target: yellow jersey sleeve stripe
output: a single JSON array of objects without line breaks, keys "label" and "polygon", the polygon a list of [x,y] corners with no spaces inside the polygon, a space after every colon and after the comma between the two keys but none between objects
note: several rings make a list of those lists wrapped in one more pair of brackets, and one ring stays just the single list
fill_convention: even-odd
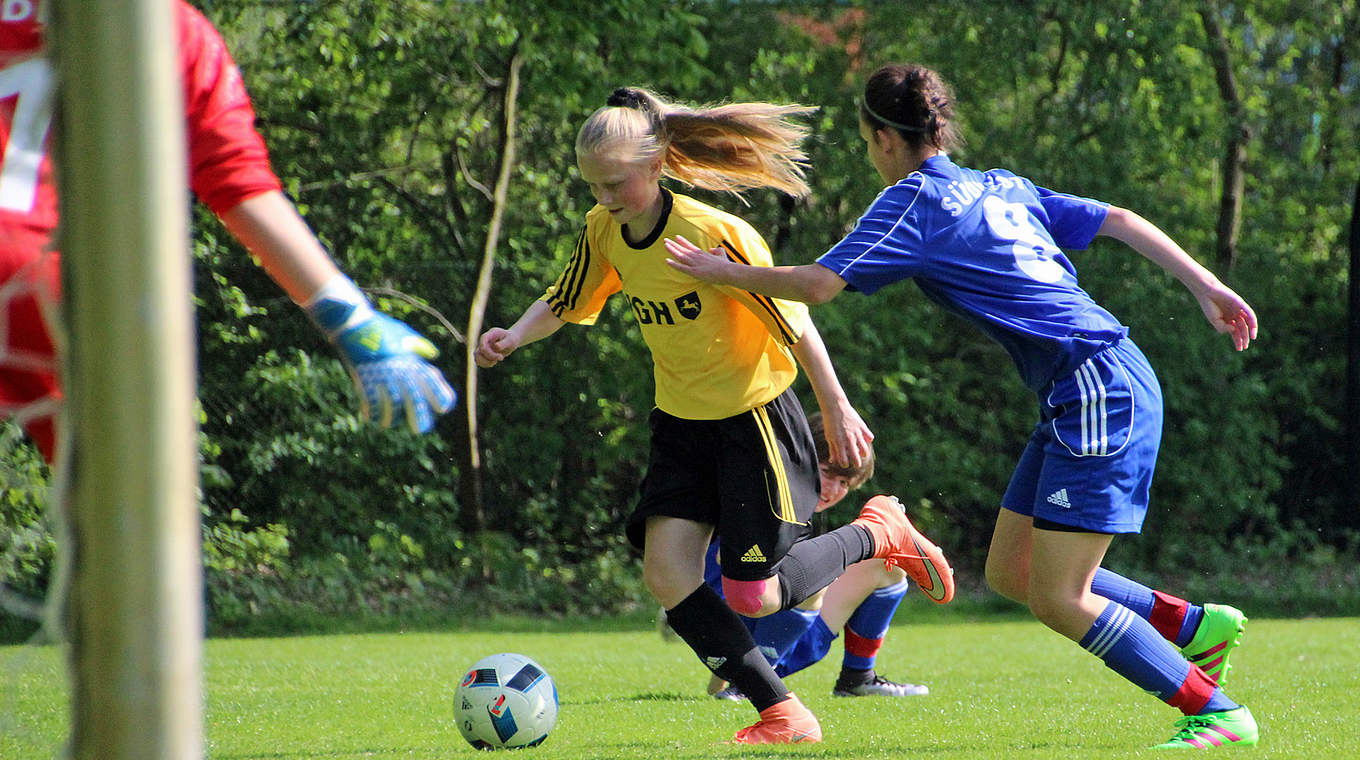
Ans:
[{"label": "yellow jersey sleeve stripe", "polygon": [[752,410],[757,426],[765,445],[771,468],[775,475],[777,488],[777,503],[771,505],[772,510],[778,519],[785,522],[799,524],[794,506],[786,470],[776,442],[776,437],[767,410],[763,405]]},{"label": "yellow jersey sleeve stripe", "polygon": [[[795,334],[791,324],[774,303],[771,297],[746,291],[774,320],[781,332],[783,341],[786,345],[796,343],[800,336]],[[720,243],[728,252],[730,258],[740,263],[750,265],[750,261],[743,255],[730,243],[724,239]]]},{"label": "yellow jersey sleeve stripe", "polygon": [[573,310],[577,309],[591,265],[592,254],[586,230],[583,230],[578,238],[573,255],[575,265],[572,275],[574,280],[570,289],[570,299],[569,308]]},{"label": "yellow jersey sleeve stripe", "polygon": [[572,311],[576,309],[590,263],[590,249],[584,228],[578,238],[571,258],[566,269],[559,278],[557,290],[548,302],[555,314],[560,316],[564,311]]}]

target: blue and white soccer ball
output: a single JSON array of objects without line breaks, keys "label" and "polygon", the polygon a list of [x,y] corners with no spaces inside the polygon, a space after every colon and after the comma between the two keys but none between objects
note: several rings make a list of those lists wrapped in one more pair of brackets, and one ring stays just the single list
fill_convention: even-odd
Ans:
[{"label": "blue and white soccer ball", "polygon": [[466,672],[454,696],[454,712],[460,734],[475,747],[483,750],[529,747],[541,744],[554,727],[558,712],[558,698],[555,682],[534,660],[519,654],[499,653],[481,659]]}]

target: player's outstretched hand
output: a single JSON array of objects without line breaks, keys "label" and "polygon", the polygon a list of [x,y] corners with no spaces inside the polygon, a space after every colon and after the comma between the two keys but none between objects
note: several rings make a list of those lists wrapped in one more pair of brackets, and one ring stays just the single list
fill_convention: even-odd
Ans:
[{"label": "player's outstretched hand", "polygon": [[703,282],[723,284],[722,274],[729,263],[724,250],[718,247],[706,252],[682,236],[665,239],[664,246],[671,257],[666,260],[668,265]]},{"label": "player's outstretched hand", "polygon": [[372,419],[376,410],[378,424],[385,428],[390,426],[399,408],[411,430],[418,433],[428,432],[433,426],[436,415],[449,411],[456,403],[457,396],[440,371],[429,361],[437,357],[438,351],[432,343],[402,322],[375,310],[370,316],[336,335],[334,339],[348,366],[361,398],[361,415],[365,420]]},{"label": "player's outstretched hand", "polygon": [[355,383],[361,399],[361,416],[366,420],[372,419],[376,410],[378,424],[385,428],[390,426],[399,408],[404,414],[408,425],[414,432],[423,433],[433,428],[435,416],[453,408],[458,398],[439,370],[429,362],[439,354],[432,343],[402,322],[375,310],[360,289],[347,276],[336,274],[302,306],[337,346]]},{"label": "player's outstretched hand", "polygon": [[478,342],[474,355],[475,362],[480,367],[489,369],[505,359],[518,348],[519,343],[514,334],[503,328],[492,328],[482,335]]},{"label": "player's outstretched hand", "polygon": [[843,467],[847,466],[859,468],[870,452],[870,445],[875,436],[858,413],[849,403],[845,402],[833,408],[822,410],[825,438],[828,445],[828,453],[833,463]]},{"label": "player's outstretched hand", "polygon": [[1258,325],[1256,316],[1249,304],[1231,289],[1220,283],[1216,283],[1211,287],[1197,295],[1197,299],[1207,319],[1217,332],[1226,334],[1230,337],[1236,350],[1241,351],[1248,347],[1251,340],[1256,338]]}]

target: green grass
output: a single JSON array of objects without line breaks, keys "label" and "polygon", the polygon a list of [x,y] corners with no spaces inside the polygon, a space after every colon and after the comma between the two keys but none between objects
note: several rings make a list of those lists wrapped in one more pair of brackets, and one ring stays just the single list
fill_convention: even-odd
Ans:
[{"label": "green grass", "polygon": [[[902,758],[1023,760],[1029,758],[1114,758],[1153,755],[1142,747],[1168,738],[1177,712],[1131,687],[1089,655],[1034,622],[1000,617],[964,620],[912,606],[903,617],[919,623],[895,625],[878,660],[882,673],[931,685],[931,696],[897,699],[837,699],[828,695],[839,664],[839,644],[827,660],[787,681],[821,719],[827,740],[818,745],[768,748],[731,747],[720,744],[755,716],[750,707],[704,697],[705,672],[682,643],[664,643],[646,623],[636,620],[581,626],[520,620],[469,631],[210,640],[206,646],[208,756],[217,760],[481,757],[463,742],[451,720],[451,695],[465,668],[484,654],[505,650],[529,654],[557,680],[562,702],[558,726],[545,744],[513,758],[658,758],[673,760],[733,757]],[[1262,727],[1262,746],[1233,752],[1256,758],[1329,758],[1351,756],[1360,742],[1359,618],[1250,621],[1228,692],[1251,707]],[[66,722],[61,649],[56,647],[0,647],[0,760],[33,760],[58,756]]]}]

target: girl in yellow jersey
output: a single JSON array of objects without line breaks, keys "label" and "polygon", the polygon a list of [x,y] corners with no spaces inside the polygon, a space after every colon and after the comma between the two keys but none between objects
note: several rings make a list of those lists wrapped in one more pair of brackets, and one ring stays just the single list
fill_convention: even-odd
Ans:
[{"label": "girl in yellow jersey", "polygon": [[[491,367],[525,344],[550,336],[565,323],[593,324],[609,296],[621,292],[630,305],[655,363],[656,407],[651,414],[651,453],[639,501],[626,529],[631,542],[643,549],[644,583],[666,611],[668,622],[712,671],[746,693],[760,714],[759,722],[736,733],[737,743],[783,743],[821,740],[817,718],[782,684],[734,612],[757,617],[796,605],[834,580],[849,564],[878,557],[902,567],[941,600],[953,589],[950,571],[940,551],[916,531],[893,499],[873,499],[852,524],[811,539],[807,523],[817,504],[820,484],[818,461],[806,417],[790,387],[801,364],[818,399],[834,461],[859,465],[873,436],[848,401],[804,305],[704,283],[668,267],[663,240],[681,235],[702,245],[724,247],[738,260],[769,267],[773,259],[762,237],[741,219],[660,186],[662,175],[702,188],[734,193],[766,186],[796,195],[806,194],[799,143],[807,131],[790,119],[811,108],[747,102],[700,110],[672,105],[647,90],[622,87],[583,124],[575,144],[579,170],[596,201],[562,276],[509,329],[493,328],[481,336],[475,353],[479,366]],[[714,532],[722,537],[723,599],[703,582],[705,551]]]}]

